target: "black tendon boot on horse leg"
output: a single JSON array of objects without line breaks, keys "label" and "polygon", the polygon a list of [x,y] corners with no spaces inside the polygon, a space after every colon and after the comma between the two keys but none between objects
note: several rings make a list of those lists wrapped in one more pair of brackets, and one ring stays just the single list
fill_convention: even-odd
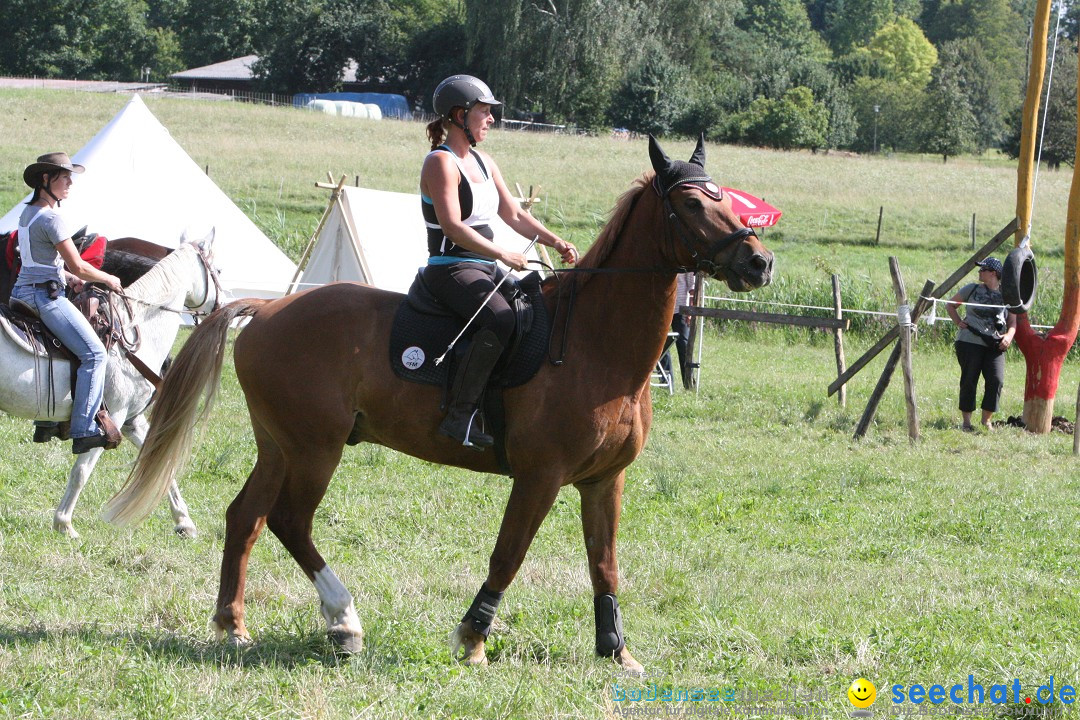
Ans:
[{"label": "black tendon boot on horse leg", "polygon": [[495,443],[492,436],[474,427],[474,420],[480,400],[492,371],[503,351],[503,347],[494,332],[485,329],[477,332],[455,376],[452,387],[452,401],[446,417],[438,428],[440,433],[460,441],[465,446],[480,450],[490,447]]},{"label": "black tendon boot on horse leg", "polygon": [[497,609],[504,592],[491,592],[484,583],[472,604],[451,637],[451,652],[455,658],[467,665],[487,665],[487,660],[484,650],[484,644],[491,631]]},{"label": "black tendon boot on horse leg", "polygon": [[594,597],[594,612],[596,632],[596,652],[598,656],[610,658],[617,656],[625,647],[621,615],[616,596],[610,592]]}]

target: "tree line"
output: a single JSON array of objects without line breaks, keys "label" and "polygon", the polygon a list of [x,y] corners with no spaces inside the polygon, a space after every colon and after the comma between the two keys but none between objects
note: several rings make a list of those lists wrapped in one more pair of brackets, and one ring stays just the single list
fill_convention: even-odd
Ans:
[{"label": "tree line", "polygon": [[[401,93],[426,111],[437,80],[459,71],[483,77],[506,104],[505,117],[569,124],[589,130],[619,127],[639,132],[693,134],[703,131],[710,140],[772,147],[937,153],[943,157],[998,148],[1016,152],[1035,0],[518,0],[8,0],[0,5],[0,74],[123,80],[164,80],[174,72],[252,53],[261,57],[255,68],[259,89],[280,93],[330,91],[340,86],[346,64],[352,60],[366,89]],[[1063,5],[1043,158],[1053,164],[1072,163],[1075,150],[1077,45],[1080,9]]]}]

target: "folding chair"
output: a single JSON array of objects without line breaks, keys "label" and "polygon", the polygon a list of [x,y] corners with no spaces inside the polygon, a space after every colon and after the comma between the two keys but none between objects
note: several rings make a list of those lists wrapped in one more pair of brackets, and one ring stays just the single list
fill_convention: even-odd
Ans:
[{"label": "folding chair", "polygon": [[663,366],[662,359],[669,351],[679,334],[673,331],[667,334],[661,358],[657,363],[651,375],[650,384],[655,387],[666,387],[672,396],[674,393],[674,372],[668,372]]}]

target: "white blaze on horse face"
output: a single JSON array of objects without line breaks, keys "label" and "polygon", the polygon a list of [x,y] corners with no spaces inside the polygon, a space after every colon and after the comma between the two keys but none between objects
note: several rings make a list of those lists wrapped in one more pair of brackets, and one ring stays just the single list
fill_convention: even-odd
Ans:
[{"label": "white blaze on horse face", "polygon": [[321,611],[327,623],[328,631],[343,631],[350,634],[361,635],[363,631],[354,606],[352,596],[328,565],[321,570],[314,574],[313,582],[321,600]]}]

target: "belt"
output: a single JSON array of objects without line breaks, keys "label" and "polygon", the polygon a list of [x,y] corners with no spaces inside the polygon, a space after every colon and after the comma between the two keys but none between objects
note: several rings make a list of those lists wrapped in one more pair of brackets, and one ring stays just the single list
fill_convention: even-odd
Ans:
[{"label": "belt", "polygon": [[34,283],[31,287],[47,290],[51,290],[53,284],[57,284],[61,287],[65,287],[57,281],[43,281],[45,282]]}]

